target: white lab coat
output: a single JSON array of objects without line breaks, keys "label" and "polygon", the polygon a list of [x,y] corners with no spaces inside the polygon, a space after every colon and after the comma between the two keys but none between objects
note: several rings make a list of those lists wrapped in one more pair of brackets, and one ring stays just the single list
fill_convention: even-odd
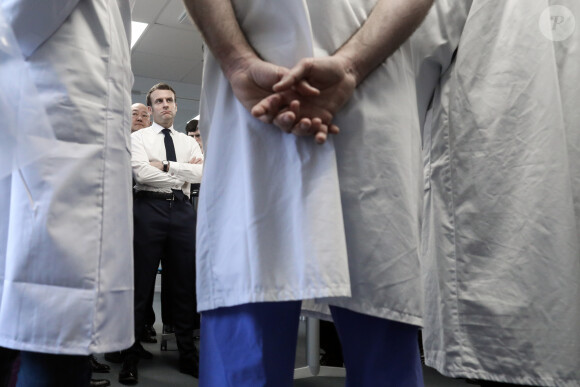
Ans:
[{"label": "white lab coat", "polygon": [[[414,79],[409,48],[404,47],[366,79],[355,92],[353,98],[335,118],[342,132],[322,146],[315,145],[312,138],[299,138],[257,121],[237,102],[213,55],[206,53],[200,127],[206,143],[206,159],[199,206],[197,250],[197,292],[199,310],[204,310],[252,302],[315,299],[367,314],[417,325],[422,323],[422,297],[419,261],[419,217],[422,195],[422,164]],[[234,1],[238,20],[249,41],[264,59],[290,67],[302,57],[330,55],[361,26],[374,4],[375,0],[251,1]]]},{"label": "white lab coat", "polygon": [[[130,151],[130,90],[132,83],[130,68],[128,24],[130,20],[129,2],[121,0],[45,1],[21,1],[1,0],[0,11],[9,22],[12,32],[5,24],[2,33],[7,39],[13,31],[26,63],[13,77],[31,80],[34,85],[18,84],[3,92],[17,97],[19,105],[6,98],[0,99],[0,117],[11,117],[6,138],[13,140],[0,144],[2,148],[17,144],[20,150],[43,149],[43,155],[27,161],[16,159],[13,170],[0,180],[1,207],[0,228],[0,346],[29,351],[62,354],[85,354],[118,350],[128,347],[133,341],[133,293]],[[39,117],[40,137],[34,136],[34,131],[13,126],[29,122],[29,113]],[[14,71],[14,67],[3,67],[12,62],[2,61],[2,71]]]},{"label": "white lab coat", "polygon": [[[423,246],[426,304],[424,336],[426,363],[446,375],[522,384],[549,386],[580,386],[580,163],[580,30],[578,26],[567,40],[556,42],[546,39],[539,26],[542,12],[554,2],[518,0],[439,1],[415,39],[421,36],[425,45],[429,40],[441,55],[432,55],[432,63],[440,64],[441,80],[433,97],[431,115],[424,129],[425,183]],[[580,1],[564,0],[556,3],[566,6],[577,21],[580,16]],[[449,65],[449,58],[457,47],[456,59]]]}]

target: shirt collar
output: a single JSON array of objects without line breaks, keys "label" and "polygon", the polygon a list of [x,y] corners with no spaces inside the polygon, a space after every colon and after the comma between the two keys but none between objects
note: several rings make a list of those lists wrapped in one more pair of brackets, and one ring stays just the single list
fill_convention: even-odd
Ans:
[{"label": "shirt collar", "polygon": [[[162,130],[165,129],[165,128],[155,122],[153,122],[150,128],[156,133],[162,133]],[[174,130],[173,125],[169,128],[172,133],[176,131]]]}]

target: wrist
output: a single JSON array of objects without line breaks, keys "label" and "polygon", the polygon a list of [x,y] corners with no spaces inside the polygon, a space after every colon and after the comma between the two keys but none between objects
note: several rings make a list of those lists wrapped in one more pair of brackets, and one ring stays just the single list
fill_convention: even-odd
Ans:
[{"label": "wrist", "polygon": [[239,72],[243,72],[247,70],[255,60],[260,60],[258,56],[252,51],[250,52],[246,52],[242,54],[237,55],[229,60],[223,62],[222,67],[224,74],[230,82],[233,76],[233,75]]},{"label": "wrist", "polygon": [[341,50],[333,56],[339,61],[340,65],[344,70],[345,75],[354,83],[355,87],[359,85],[364,79],[366,75],[360,69],[356,60],[356,56],[353,52],[353,55],[349,55],[348,50]]}]

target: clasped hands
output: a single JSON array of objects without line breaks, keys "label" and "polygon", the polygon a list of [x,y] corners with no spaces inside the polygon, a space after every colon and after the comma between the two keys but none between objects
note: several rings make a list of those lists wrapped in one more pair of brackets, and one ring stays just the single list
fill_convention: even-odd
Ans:
[{"label": "clasped hands", "polygon": [[238,100],[259,120],[266,123],[272,123],[279,127],[282,131],[300,136],[314,136],[315,141],[320,144],[326,141],[328,134],[339,134],[339,127],[332,122],[335,115],[339,110],[351,97],[357,84],[356,75],[346,59],[335,55],[327,57],[303,59],[290,69],[272,64],[257,57],[246,59],[237,67],[226,75]]}]

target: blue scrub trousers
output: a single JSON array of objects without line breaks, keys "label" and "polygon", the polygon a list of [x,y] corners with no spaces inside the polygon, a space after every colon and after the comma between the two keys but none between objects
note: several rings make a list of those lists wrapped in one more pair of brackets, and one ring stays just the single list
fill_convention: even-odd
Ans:
[{"label": "blue scrub trousers", "polygon": [[[301,301],[271,302],[247,304],[202,312],[202,327],[199,387],[292,387]],[[424,386],[418,344],[418,327],[358,313],[340,307],[330,307],[342,345],[345,365],[347,372],[346,387],[419,387]]]}]

